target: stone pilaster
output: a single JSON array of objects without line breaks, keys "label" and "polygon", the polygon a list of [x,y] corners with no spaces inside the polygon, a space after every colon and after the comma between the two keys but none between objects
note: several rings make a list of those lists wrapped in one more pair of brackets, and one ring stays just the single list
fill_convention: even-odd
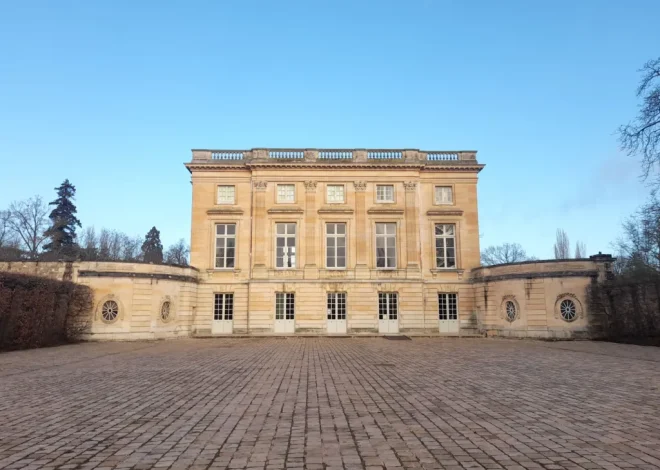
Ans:
[{"label": "stone pilaster", "polygon": [[405,192],[405,206],[406,246],[407,264],[406,268],[407,272],[407,277],[417,278],[421,276],[420,261],[420,248],[418,236],[418,227],[419,221],[417,203],[417,182],[414,181],[404,182]]},{"label": "stone pilaster", "polygon": [[316,223],[317,217],[316,210],[316,195],[317,181],[304,181],[305,191],[305,256],[304,279],[319,279],[319,271],[316,262],[316,251],[317,247],[316,234]]},{"label": "stone pilaster", "polygon": [[355,272],[356,278],[365,279],[370,277],[368,262],[368,235],[369,231],[367,226],[366,207],[366,193],[367,183],[364,181],[354,181],[356,208],[355,207],[356,233],[356,263]]},{"label": "stone pilaster", "polygon": [[267,221],[266,212],[266,203],[265,198],[267,185],[267,181],[253,181],[254,200],[254,216],[253,220],[254,238],[254,248],[253,275],[254,278],[268,278],[268,272],[266,264],[266,248],[268,241],[266,238],[266,225]]}]

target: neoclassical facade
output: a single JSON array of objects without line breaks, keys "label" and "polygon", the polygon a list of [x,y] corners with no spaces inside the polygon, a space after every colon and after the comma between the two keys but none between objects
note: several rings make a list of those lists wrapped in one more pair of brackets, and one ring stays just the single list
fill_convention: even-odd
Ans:
[{"label": "neoclassical facade", "polygon": [[548,337],[593,337],[597,320],[588,315],[588,285],[606,279],[613,259],[606,254],[578,260],[543,261],[486,267],[480,267],[477,182],[484,165],[477,162],[476,151],[256,149],[248,150],[192,150],[192,160],[185,164],[192,177],[191,268],[125,263],[4,263],[0,268],[67,278],[91,286],[95,293],[96,305],[87,338],[92,339],[136,339],[181,336],[261,335],[484,335]]}]

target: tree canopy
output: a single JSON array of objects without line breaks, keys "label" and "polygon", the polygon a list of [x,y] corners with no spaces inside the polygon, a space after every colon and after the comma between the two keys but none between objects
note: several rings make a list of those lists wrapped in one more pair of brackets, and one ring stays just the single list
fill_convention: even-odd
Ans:
[{"label": "tree canopy", "polygon": [[145,240],[141,248],[143,255],[143,261],[156,264],[160,264],[163,263],[163,246],[160,239],[160,233],[154,225],[149,231],[145,237]]},{"label": "tree canopy", "polygon": [[53,252],[72,251],[76,244],[76,227],[81,227],[80,220],[76,217],[77,209],[74,203],[76,189],[67,179],[58,187],[54,189],[57,191],[57,198],[48,204],[54,207],[49,216],[52,223],[44,235],[51,240],[44,247],[45,251]]}]

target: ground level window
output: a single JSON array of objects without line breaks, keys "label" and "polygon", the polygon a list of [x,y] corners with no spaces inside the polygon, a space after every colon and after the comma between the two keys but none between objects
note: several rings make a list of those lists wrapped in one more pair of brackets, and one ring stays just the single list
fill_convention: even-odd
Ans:
[{"label": "ground level window", "polygon": [[214,314],[214,320],[233,320],[233,293],[229,293],[221,294],[215,293]]},{"label": "ground level window", "polygon": [[439,320],[457,320],[457,293],[438,293],[439,316]]},{"label": "ground level window", "polygon": [[564,321],[570,322],[576,319],[577,315],[577,310],[575,304],[572,300],[568,299],[563,299],[560,305],[560,312],[561,316]]},{"label": "ground level window", "polygon": [[346,293],[327,293],[327,320],[346,320]]},{"label": "ground level window", "polygon": [[394,320],[398,318],[398,293],[383,292],[379,292],[379,303],[378,307],[379,315],[379,320]]},{"label": "ground level window", "polygon": [[293,320],[295,317],[295,293],[276,293],[276,320]]}]

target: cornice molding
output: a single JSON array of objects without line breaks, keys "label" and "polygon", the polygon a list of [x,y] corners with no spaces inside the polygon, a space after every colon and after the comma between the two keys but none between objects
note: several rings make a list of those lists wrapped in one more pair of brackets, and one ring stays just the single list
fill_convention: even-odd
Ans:
[{"label": "cornice molding", "polygon": [[194,163],[186,163],[185,166],[190,172],[195,171],[249,170],[253,168],[311,169],[335,169],[340,168],[344,170],[384,169],[415,170],[433,172],[480,172],[486,165],[469,163],[463,164],[455,162],[451,162],[451,164],[435,164],[431,165],[381,162],[382,163],[338,163],[306,162],[304,160],[299,162],[275,162],[253,163],[228,163],[224,162]]},{"label": "cornice molding", "polygon": [[318,211],[319,214],[328,213],[333,213],[352,214],[354,213],[354,209],[348,206],[322,206]]}]

